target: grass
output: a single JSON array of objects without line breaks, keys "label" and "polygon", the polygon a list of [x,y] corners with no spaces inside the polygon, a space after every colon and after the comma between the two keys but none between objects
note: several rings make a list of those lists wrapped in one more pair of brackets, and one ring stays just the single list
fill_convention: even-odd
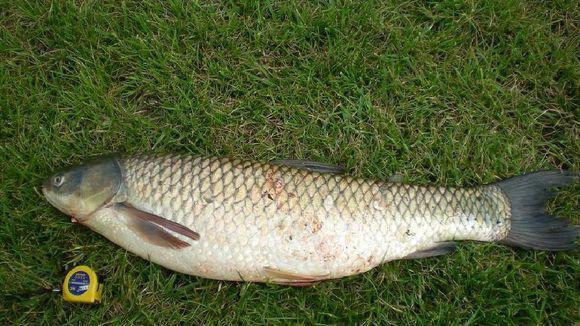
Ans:
[{"label": "grass", "polygon": [[[464,243],[456,254],[431,259],[392,262],[367,273],[302,289],[269,285],[220,282],[175,273],[135,257],[83,227],[75,225],[49,205],[39,193],[40,181],[54,171],[92,156],[116,152],[182,152],[258,159],[304,158],[345,165],[353,175],[384,179],[395,173],[404,174],[406,182],[439,184],[448,186],[484,184],[521,173],[550,168],[580,170],[578,35],[580,11],[575,1],[369,1],[270,2],[232,1],[219,4],[141,1],[2,1],[0,13],[0,298],[0,324],[94,324],[254,323],[467,324],[573,324],[580,320],[579,254],[519,251],[493,244]],[[106,277],[103,303],[97,306],[70,305],[56,295],[31,292],[60,286],[66,268],[83,262]],[[550,207],[562,217],[579,223],[579,186],[563,191]]]}]

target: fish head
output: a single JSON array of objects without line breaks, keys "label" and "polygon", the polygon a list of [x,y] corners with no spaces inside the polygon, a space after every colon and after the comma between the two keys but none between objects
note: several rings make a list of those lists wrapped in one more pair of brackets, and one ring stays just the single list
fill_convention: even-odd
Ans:
[{"label": "fish head", "polygon": [[100,208],[110,203],[120,190],[123,180],[121,168],[116,158],[107,158],[83,164],[55,174],[44,181],[42,187],[42,191],[47,200],[54,206],[62,212],[70,216],[73,222],[82,222],[89,218],[92,214]]}]

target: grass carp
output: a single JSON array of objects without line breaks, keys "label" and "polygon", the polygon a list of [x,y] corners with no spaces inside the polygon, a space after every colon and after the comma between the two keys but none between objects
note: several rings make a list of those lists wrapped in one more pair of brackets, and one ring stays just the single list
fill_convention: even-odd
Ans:
[{"label": "grass carp", "polygon": [[48,201],[61,211],[130,252],[175,271],[219,280],[266,282],[302,286],[323,280],[361,273],[387,261],[437,256],[453,251],[457,240],[497,242],[513,246],[541,250],[557,250],[578,249],[575,243],[580,228],[543,212],[545,201],[554,195],[549,188],[568,185],[577,177],[569,172],[543,171],[516,177],[492,184],[470,188],[448,188],[432,186],[419,186],[357,178],[346,175],[340,167],[308,161],[287,160],[264,163],[225,158],[195,157],[184,155],[140,155],[107,158],[82,165],[54,175],[43,183],[43,192]]}]

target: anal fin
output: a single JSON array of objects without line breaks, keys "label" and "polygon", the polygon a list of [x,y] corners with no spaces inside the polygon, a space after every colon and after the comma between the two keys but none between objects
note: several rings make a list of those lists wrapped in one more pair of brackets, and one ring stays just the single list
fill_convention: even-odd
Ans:
[{"label": "anal fin", "polygon": [[455,242],[450,241],[448,242],[439,242],[433,247],[422,250],[417,251],[410,254],[404,257],[403,259],[417,259],[422,258],[433,257],[442,255],[453,252],[456,249],[457,245]]}]

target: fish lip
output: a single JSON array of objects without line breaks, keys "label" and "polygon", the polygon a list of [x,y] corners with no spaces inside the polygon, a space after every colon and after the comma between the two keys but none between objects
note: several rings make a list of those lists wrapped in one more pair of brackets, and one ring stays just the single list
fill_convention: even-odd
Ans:
[{"label": "fish lip", "polygon": [[51,199],[48,192],[48,188],[45,181],[44,183],[43,181],[42,189],[41,189],[44,196],[47,201],[56,208],[60,210],[61,211],[63,211],[61,207],[59,207],[58,203],[57,203]]},{"label": "fish lip", "polygon": [[51,184],[50,180],[52,179],[48,178],[46,179],[42,182],[42,189],[43,193],[45,196],[46,198],[46,189],[50,188]]},{"label": "fish lip", "polygon": [[81,219],[73,214],[73,213],[63,207],[53,200],[51,198],[48,193],[48,192],[50,188],[50,179],[43,181],[42,189],[41,189],[44,196],[49,203],[63,213],[69,216],[71,216],[71,222],[76,223],[82,223],[85,219]]},{"label": "fish lip", "polygon": [[47,201],[53,206],[63,213],[71,217],[71,222],[75,224],[82,224],[84,225],[87,220],[92,217],[99,208],[98,208],[93,212],[84,216],[76,215],[74,213],[60,205],[56,202],[52,200],[48,193],[49,188],[50,190],[50,180],[47,188],[46,184],[46,180],[42,186],[42,192]]}]

